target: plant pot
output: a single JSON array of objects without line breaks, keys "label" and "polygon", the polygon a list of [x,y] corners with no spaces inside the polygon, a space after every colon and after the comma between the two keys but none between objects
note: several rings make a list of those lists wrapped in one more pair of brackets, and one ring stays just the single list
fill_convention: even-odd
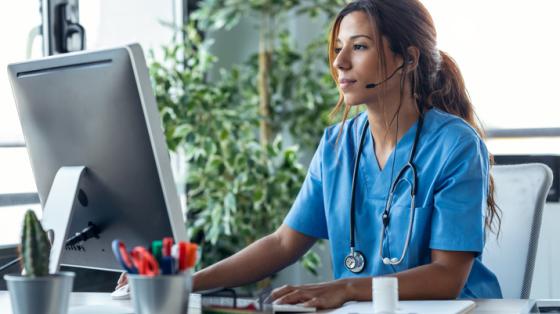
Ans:
[{"label": "plant pot", "polygon": [[42,277],[30,277],[19,275],[5,275],[4,278],[6,280],[10,296],[13,314],[33,314],[37,313],[52,314],[64,314],[68,312],[68,307],[70,295],[73,287],[73,282],[75,275],[73,272],[60,272],[55,274]]},{"label": "plant pot", "polygon": [[140,275],[133,275],[129,274],[128,278],[131,290],[131,297],[135,312],[138,314],[157,314],[161,313],[172,314],[182,314],[187,313],[188,308],[189,296],[192,286],[190,271],[185,273],[172,275],[162,275],[151,277]]}]

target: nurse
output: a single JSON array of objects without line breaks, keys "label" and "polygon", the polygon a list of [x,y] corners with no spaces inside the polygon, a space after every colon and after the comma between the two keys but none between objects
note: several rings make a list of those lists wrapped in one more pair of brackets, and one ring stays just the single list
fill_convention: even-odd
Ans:
[{"label": "nurse", "polygon": [[[436,48],[436,33],[431,16],[418,0],[360,0],[349,4],[336,16],[331,33],[329,47],[331,71],[340,91],[340,98],[333,112],[343,111],[344,121],[326,129],[313,158],[301,190],[283,224],[273,233],[257,241],[238,253],[194,274],[194,290],[228,286],[236,286],[259,280],[295,262],[319,239],[329,239],[335,281],[317,284],[281,287],[272,293],[272,298],[281,303],[299,303],[320,308],[334,308],[352,300],[371,300],[371,278],[377,276],[395,276],[399,280],[399,299],[501,298],[500,286],[494,274],[482,264],[481,259],[485,239],[491,230],[499,230],[499,216],[493,198],[493,181],[489,174],[490,159],[460,72],[452,58]],[[359,106],[365,110],[349,119],[350,110]]]}]

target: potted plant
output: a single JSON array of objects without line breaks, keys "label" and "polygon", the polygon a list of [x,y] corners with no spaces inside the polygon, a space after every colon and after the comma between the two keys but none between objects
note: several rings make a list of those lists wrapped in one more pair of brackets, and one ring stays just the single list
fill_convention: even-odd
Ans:
[{"label": "potted plant", "polygon": [[[326,38],[322,33],[302,50],[295,47],[293,35],[288,31],[286,21],[292,14],[310,17],[320,15],[329,20],[345,0],[267,1],[243,1],[232,3],[221,0],[198,1],[199,8],[190,15],[190,23],[178,32],[173,42],[163,47],[163,57],[151,56],[150,71],[168,145],[171,150],[185,157],[188,169],[185,179],[189,223],[188,228],[192,240],[201,244],[202,256],[199,266],[207,266],[233,254],[278,227],[295,199],[305,175],[304,161],[315,149],[325,126],[330,123],[328,113],[338,98],[338,92],[327,67]],[[212,68],[218,58],[209,51],[213,40],[203,35],[200,31],[229,30],[246,16],[257,17],[258,51],[243,63],[220,69],[216,76]],[[303,267],[315,275],[320,265],[320,257],[311,250],[302,260]],[[291,141],[300,148],[284,146],[281,135],[291,134]]]},{"label": "potted plant", "polygon": [[49,260],[51,245],[45,232],[40,222],[32,210],[28,210],[25,214],[22,231],[21,242],[18,249],[21,258],[22,274],[4,275],[10,295],[13,313],[18,314],[38,313],[53,314],[67,313],[70,294],[72,290],[73,281],[75,274],[71,272],[59,272],[55,274],[49,274]]}]

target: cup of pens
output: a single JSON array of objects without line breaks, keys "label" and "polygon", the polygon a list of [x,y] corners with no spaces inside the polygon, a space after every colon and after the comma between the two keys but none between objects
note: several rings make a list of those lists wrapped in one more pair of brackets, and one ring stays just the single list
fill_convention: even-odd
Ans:
[{"label": "cup of pens", "polygon": [[172,314],[187,314],[189,297],[192,287],[191,274],[197,258],[197,244],[185,242],[173,243],[173,238],[169,237],[162,240],[153,241],[150,248],[138,246],[129,251],[121,240],[114,240],[112,244],[113,252],[121,265],[128,274],[128,279],[131,290],[131,297],[135,312],[139,314],[167,313]]}]

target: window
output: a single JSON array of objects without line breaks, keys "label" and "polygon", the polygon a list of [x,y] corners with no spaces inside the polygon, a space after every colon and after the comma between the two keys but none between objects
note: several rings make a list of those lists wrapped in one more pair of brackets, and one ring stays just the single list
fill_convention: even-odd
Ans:
[{"label": "window", "polygon": [[[5,206],[9,195],[25,193],[37,193],[26,149],[23,145],[23,138],[11,89],[7,76],[6,66],[10,63],[25,61],[28,57],[37,58],[42,56],[42,37],[36,36],[31,46],[29,39],[33,29],[41,25],[40,0],[22,0],[19,1],[0,2],[0,26],[3,44],[0,54],[0,217],[3,226],[0,232],[0,246],[15,244],[19,241],[20,223],[27,208],[32,208],[40,215],[40,204],[12,206]],[[100,0],[96,1],[80,1],[80,23],[86,28],[86,48],[90,49],[103,48],[135,42],[139,42],[146,52],[150,49],[155,49],[171,40],[173,31],[170,27],[161,25],[160,21],[174,25],[176,16],[181,17],[181,1],[171,0],[154,1],[148,0],[129,0],[117,1]],[[181,163],[175,163],[176,168],[180,168]]]},{"label": "window", "polygon": [[[560,99],[557,95],[558,83],[557,74],[560,70],[560,63],[556,62],[560,48],[560,38],[557,34],[560,24],[558,17],[560,10],[560,1],[550,0],[523,1],[519,0],[472,0],[466,1],[422,0],[432,15],[438,32],[438,47],[447,52],[457,61],[478,114],[487,129],[540,128],[560,127]],[[560,135],[556,138],[496,139],[489,140],[490,150],[496,154],[560,154]]]},{"label": "window", "polygon": [[42,48],[40,36],[33,37],[41,23],[38,0],[24,0],[18,1],[0,2],[0,27],[3,44],[0,50],[0,202],[0,221],[2,221],[2,232],[0,232],[0,246],[19,242],[20,224],[11,222],[21,221],[26,208],[39,209],[38,204],[30,205],[6,206],[7,194],[14,194],[34,192],[36,189],[25,149],[23,145],[23,139],[9,81],[7,75],[6,66],[10,63],[19,62],[31,57],[40,57]]},{"label": "window", "polygon": [[[27,50],[29,45],[28,41],[33,29],[41,25],[41,16],[39,10],[39,0],[23,0],[21,1],[4,1],[0,2],[0,29],[2,33],[2,37],[3,44],[0,52],[0,142],[6,143],[21,142],[22,138],[19,122],[9,82],[7,76],[6,66],[10,63],[24,61],[28,56]],[[32,46],[30,57],[41,57],[41,46],[40,37],[37,37]]]}]

